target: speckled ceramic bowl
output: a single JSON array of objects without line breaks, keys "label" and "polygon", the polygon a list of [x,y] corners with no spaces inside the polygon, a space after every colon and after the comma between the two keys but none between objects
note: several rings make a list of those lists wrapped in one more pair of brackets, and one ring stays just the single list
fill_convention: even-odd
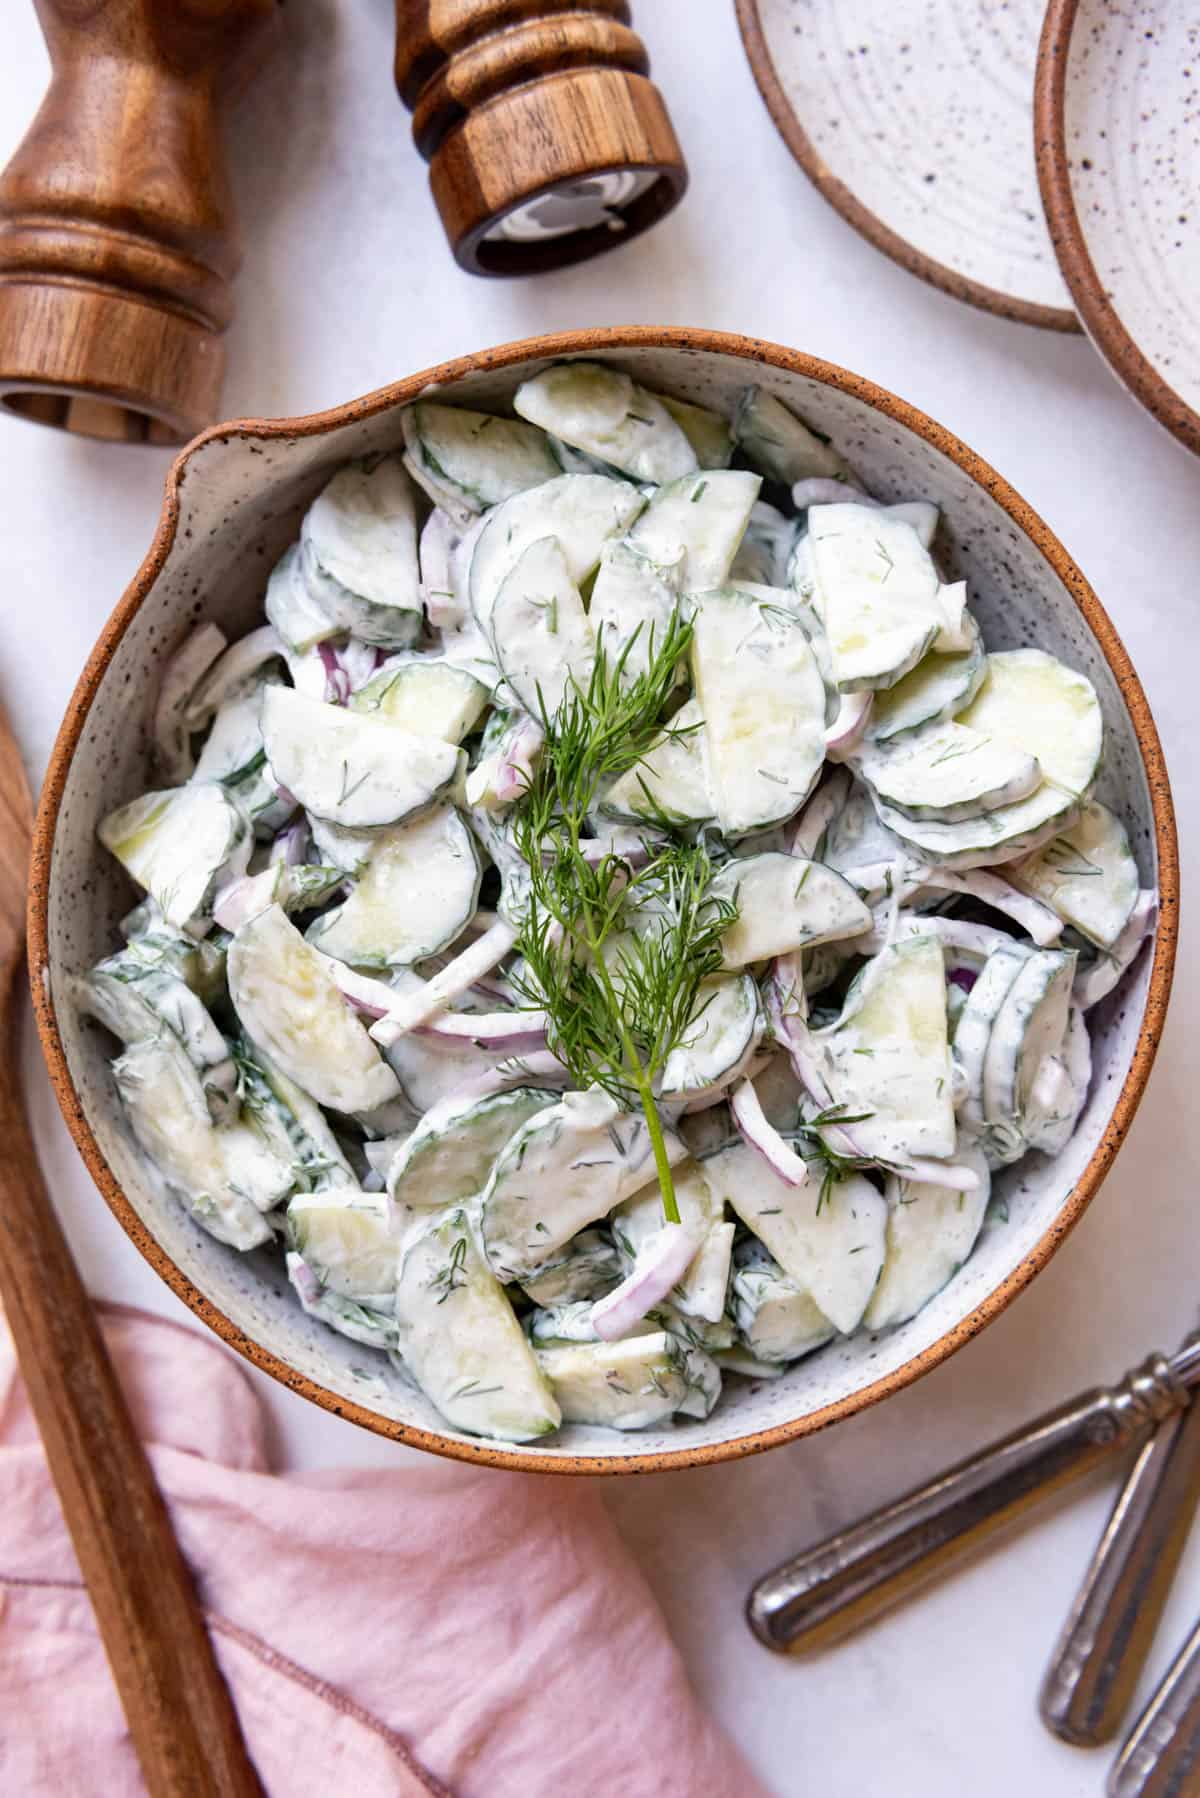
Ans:
[{"label": "speckled ceramic bowl", "polygon": [[[987,465],[932,421],[867,381],[797,352],[738,336],[632,327],[530,340],[448,363],[330,412],[302,419],[239,422],[208,431],[183,452],[169,475],[161,523],[147,557],[109,622],[82,676],[54,751],[38,815],[30,914],[31,977],[43,1047],[66,1120],[103,1195],[146,1258],[197,1314],[256,1365],[332,1411],[414,1446],[495,1465],[575,1473],[655,1470],[733,1458],[792,1439],[866,1407],[934,1367],[996,1316],[1046,1262],[1091,1200],[1126,1132],[1150,1071],[1167,1001],[1176,939],[1177,861],[1171,798],[1156,730],[1130,661],[1086,580],[1041,520]],[[964,576],[992,647],[1037,643],[1085,670],[1100,691],[1109,741],[1101,794],[1128,821],[1145,882],[1157,881],[1162,901],[1156,941],[1120,989],[1093,1016],[1096,1071],[1088,1107],[1070,1148],[1053,1163],[1036,1156],[1000,1179],[1009,1221],[991,1230],[954,1282],[904,1328],[832,1345],[770,1383],[731,1380],[712,1418],[629,1435],[567,1427],[548,1446],[504,1447],[451,1432],[430,1406],[373,1354],[306,1318],[288,1287],[280,1258],[265,1251],[243,1257],[208,1238],[147,1176],[124,1125],[108,1074],[109,1043],[60,999],[65,978],[109,951],[132,892],[120,869],[95,842],[100,816],[147,786],[147,722],[163,659],[200,618],[212,617],[234,636],[258,621],[266,577],[314,494],[344,460],[400,444],[400,409],[428,387],[471,406],[503,406],[518,383],[558,356],[582,353],[616,363],[653,387],[727,410],[747,381],[759,381],[831,437],[873,492],[891,499],[925,496],[940,503],[952,578]]]}]

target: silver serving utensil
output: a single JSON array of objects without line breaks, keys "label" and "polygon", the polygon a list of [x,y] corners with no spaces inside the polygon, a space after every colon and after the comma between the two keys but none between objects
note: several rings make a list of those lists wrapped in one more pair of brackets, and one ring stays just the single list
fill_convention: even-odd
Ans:
[{"label": "silver serving utensil", "polygon": [[1108,1798],[1196,1798],[1200,1791],[1200,1624],[1196,1625],[1131,1733],[1110,1772],[1105,1788]]},{"label": "silver serving utensil", "polygon": [[760,1580],[750,1592],[747,1610],[749,1626],[764,1645],[778,1652],[804,1652],[831,1644],[878,1617],[1019,1518],[1027,1510],[1113,1453],[1140,1440],[1155,1426],[1189,1403],[1189,1388],[1200,1380],[1200,1332],[1188,1336],[1172,1358],[1154,1355],[1112,1388],[1094,1388],[973,1456],[908,1495],[792,1559]]},{"label": "silver serving utensil", "polygon": [[1048,1728],[1068,1744],[1091,1747],[1110,1739],[1119,1727],[1152,1644],[1200,1495],[1200,1405],[1194,1402],[1162,1423],[1141,1449],[1116,1502],[1051,1659],[1039,1698],[1039,1711]]}]

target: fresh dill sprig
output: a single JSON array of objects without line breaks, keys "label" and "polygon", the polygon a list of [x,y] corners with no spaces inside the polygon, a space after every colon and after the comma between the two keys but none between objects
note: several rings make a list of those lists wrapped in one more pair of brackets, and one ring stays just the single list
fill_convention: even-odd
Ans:
[{"label": "fresh dill sprig", "polygon": [[721,966],[720,938],[738,916],[735,904],[711,895],[709,855],[701,844],[671,841],[656,846],[642,868],[614,853],[590,862],[582,849],[588,820],[604,787],[640,762],[663,731],[661,719],[693,629],[676,611],[657,646],[651,633],[647,668],[628,678],[627,666],[638,632],[612,662],[600,642],[586,686],[573,679],[553,717],[541,706],[546,745],[512,817],[512,836],[529,873],[525,914],[516,949],[523,961],[511,981],[524,1002],[547,1012],[547,1041],[579,1087],[599,1086],[627,1110],[640,1106],[646,1122],[668,1222],[681,1221],[653,1085],[693,1019],[702,981]]}]

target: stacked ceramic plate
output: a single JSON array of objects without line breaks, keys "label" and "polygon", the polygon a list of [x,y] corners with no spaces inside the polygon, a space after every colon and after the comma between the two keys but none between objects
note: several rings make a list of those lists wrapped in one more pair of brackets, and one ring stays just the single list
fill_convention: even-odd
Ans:
[{"label": "stacked ceramic plate", "polygon": [[1200,454],[1200,195],[1195,178],[1200,141],[1200,10],[1169,0],[1051,0],[1045,13],[1039,0],[930,0],[898,7],[893,0],[737,0],[739,22],[755,77],[783,138],[815,185],[855,228],[903,266],[951,294],[1010,319],[1063,332],[1084,328],[1127,389],[1176,437]]}]

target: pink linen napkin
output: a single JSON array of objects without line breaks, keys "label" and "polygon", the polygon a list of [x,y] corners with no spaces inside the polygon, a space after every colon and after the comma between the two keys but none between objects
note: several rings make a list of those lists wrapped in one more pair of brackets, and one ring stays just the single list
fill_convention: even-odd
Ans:
[{"label": "pink linen napkin", "polygon": [[[697,1703],[655,1602],[589,1483],[427,1462],[393,1470],[276,1477],[267,1471],[263,1410],[235,1359],[212,1339],[145,1314],[103,1305],[104,1332],[198,1583],[221,1666],[232,1688],[253,1758],[270,1798],[538,1798],[569,1791],[606,1798],[770,1798]],[[24,1798],[137,1798],[145,1792],[8,1339],[0,1354],[0,1792]]]}]

